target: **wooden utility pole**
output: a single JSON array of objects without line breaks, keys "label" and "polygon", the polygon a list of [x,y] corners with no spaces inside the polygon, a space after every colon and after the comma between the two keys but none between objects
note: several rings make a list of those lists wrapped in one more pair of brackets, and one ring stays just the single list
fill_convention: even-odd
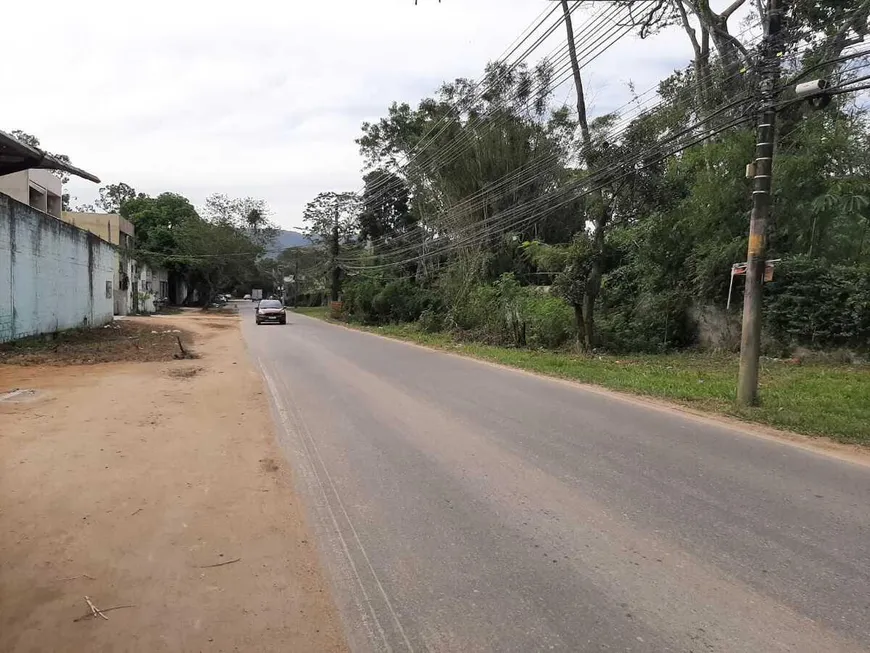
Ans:
[{"label": "wooden utility pole", "polygon": [[298,307],[299,285],[299,259],[300,253],[297,249],[296,256],[294,272],[294,297],[293,306],[294,308]]},{"label": "wooden utility pole", "polygon": [[767,224],[771,209],[772,173],[774,150],[776,114],[774,89],[780,77],[779,37],[782,27],[782,4],[788,0],[767,0],[764,35],[758,68],[760,80],[760,118],[757,130],[754,179],[743,312],[737,397],[738,405],[749,406],[757,403],[762,316],[762,287],[765,271]]},{"label": "wooden utility pole", "polygon": [[330,246],[331,270],[331,286],[330,297],[331,301],[336,302],[339,300],[340,283],[340,271],[338,263],[338,257],[340,249],[339,238],[339,217],[340,209],[336,205],[335,210],[334,221]]}]

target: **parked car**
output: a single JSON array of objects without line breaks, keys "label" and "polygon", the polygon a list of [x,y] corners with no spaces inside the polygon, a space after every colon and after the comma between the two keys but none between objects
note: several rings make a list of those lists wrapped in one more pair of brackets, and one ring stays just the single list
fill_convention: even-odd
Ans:
[{"label": "parked car", "polygon": [[269,322],[281,324],[286,324],[286,313],[285,308],[280,300],[270,299],[265,299],[259,301],[255,311],[255,320],[257,325]]},{"label": "parked car", "polygon": [[245,294],[243,297],[244,300],[250,301],[252,298],[250,294]]}]

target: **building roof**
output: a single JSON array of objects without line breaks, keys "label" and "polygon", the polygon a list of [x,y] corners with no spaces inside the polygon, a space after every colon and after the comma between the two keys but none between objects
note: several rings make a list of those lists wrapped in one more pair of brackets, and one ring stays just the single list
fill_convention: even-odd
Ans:
[{"label": "building roof", "polygon": [[9,174],[27,169],[38,168],[56,170],[61,170],[96,183],[100,183],[99,178],[66,162],[62,161],[40,149],[32,147],[23,143],[6,132],[0,131],[0,175]]}]

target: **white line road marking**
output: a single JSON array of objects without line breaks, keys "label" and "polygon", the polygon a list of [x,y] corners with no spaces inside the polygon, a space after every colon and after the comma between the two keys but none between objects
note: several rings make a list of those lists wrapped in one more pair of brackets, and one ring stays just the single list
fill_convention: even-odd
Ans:
[{"label": "white line road marking", "polygon": [[[276,409],[281,420],[281,425],[289,438],[293,439],[294,434],[298,435],[305,450],[296,449],[300,456],[301,469],[310,484],[313,479],[322,496],[324,505],[342,549],[346,563],[351,570],[356,584],[368,608],[366,612],[355,595],[358,608],[363,615],[363,620],[368,626],[368,614],[374,622],[383,645],[388,652],[393,650],[388,640],[350,551],[350,547],[342,532],[326,491],[327,484],[351,532],[356,546],[363,557],[370,573],[408,650],[414,652],[413,647],[359,537],[358,533],[341,499],[336,486],[324,462],[316,443],[299,411],[288,405],[289,401],[278,392],[275,380],[268,370],[264,361],[258,357],[257,359]],[[313,463],[315,458],[322,470],[322,475]],[[374,638],[374,632],[369,628],[369,633]],[[287,392],[286,397],[292,397],[291,393]]]}]

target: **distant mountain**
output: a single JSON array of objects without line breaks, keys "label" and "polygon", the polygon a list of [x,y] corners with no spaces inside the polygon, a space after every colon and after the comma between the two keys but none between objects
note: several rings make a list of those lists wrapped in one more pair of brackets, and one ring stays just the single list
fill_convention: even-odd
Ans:
[{"label": "distant mountain", "polygon": [[280,230],[275,240],[269,249],[279,253],[285,249],[291,247],[297,247],[310,245],[312,243],[301,233],[290,230]]}]

